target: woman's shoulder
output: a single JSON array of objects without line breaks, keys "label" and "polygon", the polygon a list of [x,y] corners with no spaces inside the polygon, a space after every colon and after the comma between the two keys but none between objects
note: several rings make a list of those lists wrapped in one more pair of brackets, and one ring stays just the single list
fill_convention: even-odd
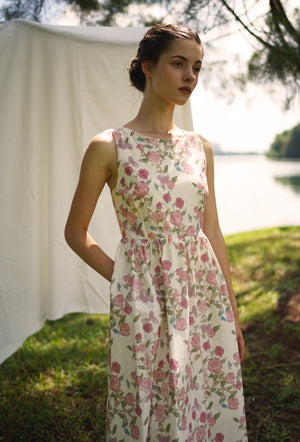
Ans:
[{"label": "woman's shoulder", "polygon": [[116,155],[115,148],[115,143],[113,135],[113,129],[106,129],[93,137],[90,141],[86,150],[85,157],[97,163],[110,163],[115,160]]}]

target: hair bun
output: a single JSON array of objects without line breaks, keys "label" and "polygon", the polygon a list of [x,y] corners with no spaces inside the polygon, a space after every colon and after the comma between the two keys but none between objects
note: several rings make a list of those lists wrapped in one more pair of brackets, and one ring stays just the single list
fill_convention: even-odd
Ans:
[{"label": "hair bun", "polygon": [[139,57],[134,57],[136,58],[133,58],[130,64],[130,68],[128,69],[130,80],[132,85],[138,89],[139,91],[143,92],[145,88],[146,79],[141,66],[141,61],[137,58]]}]

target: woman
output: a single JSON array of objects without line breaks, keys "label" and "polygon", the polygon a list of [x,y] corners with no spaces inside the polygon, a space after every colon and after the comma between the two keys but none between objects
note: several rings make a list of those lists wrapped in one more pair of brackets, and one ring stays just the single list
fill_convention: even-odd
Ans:
[{"label": "woman", "polygon": [[[136,58],[132,61],[129,72],[132,85],[143,92],[143,100],[137,116],[124,126],[114,130],[106,130],[92,139],[83,159],[79,181],[72,204],[65,232],[67,242],[78,255],[111,283],[111,310],[110,315],[107,420],[107,440],[113,442],[137,440],[142,441],[247,441],[240,364],[244,357],[244,342],[239,324],[237,305],[232,287],[224,241],[219,225],[215,200],[213,154],[211,145],[199,135],[179,129],[173,122],[174,105],[184,105],[196,86],[203,59],[203,50],[199,37],[188,28],[170,25],[156,25],[148,31],[140,43]],[[88,227],[99,196],[105,183],[109,184],[122,236],[115,262],[110,259],[88,233]]]}]

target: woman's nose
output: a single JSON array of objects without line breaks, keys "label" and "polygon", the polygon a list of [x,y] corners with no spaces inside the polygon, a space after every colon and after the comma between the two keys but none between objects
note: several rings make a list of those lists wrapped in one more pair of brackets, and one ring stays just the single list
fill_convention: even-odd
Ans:
[{"label": "woman's nose", "polygon": [[192,67],[191,68],[187,67],[185,71],[184,79],[186,80],[193,81],[196,79],[196,76],[194,71]]}]

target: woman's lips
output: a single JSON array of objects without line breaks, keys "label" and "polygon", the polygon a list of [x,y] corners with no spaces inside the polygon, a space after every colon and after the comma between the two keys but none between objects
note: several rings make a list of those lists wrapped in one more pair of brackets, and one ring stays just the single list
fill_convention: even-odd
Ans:
[{"label": "woman's lips", "polygon": [[183,88],[179,88],[179,92],[180,91],[186,95],[189,95],[191,92],[191,88],[187,87],[181,87]]}]

